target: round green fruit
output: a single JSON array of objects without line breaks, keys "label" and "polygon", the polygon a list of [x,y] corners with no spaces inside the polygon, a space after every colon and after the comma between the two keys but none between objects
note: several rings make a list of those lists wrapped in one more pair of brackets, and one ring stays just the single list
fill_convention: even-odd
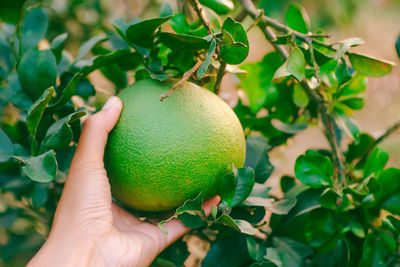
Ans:
[{"label": "round green fruit", "polygon": [[218,14],[221,15],[225,15],[229,13],[234,9],[234,5],[232,1],[230,0],[199,0],[199,3],[213,10]]},{"label": "round green fruit", "polygon": [[219,181],[227,172],[231,171],[233,165],[238,168],[243,166],[245,158],[245,141],[241,124],[232,110],[226,103],[213,93],[192,83],[186,83],[180,87],[170,96],[161,102],[159,97],[171,89],[172,85],[168,83],[163,83],[153,80],[141,80],[123,90],[119,95],[124,105],[120,118],[114,129],[109,136],[104,159],[114,197],[122,203],[139,210],[148,211],[160,211],[167,210],[180,206],[186,199],[194,199],[201,191],[206,199],[217,194]]}]

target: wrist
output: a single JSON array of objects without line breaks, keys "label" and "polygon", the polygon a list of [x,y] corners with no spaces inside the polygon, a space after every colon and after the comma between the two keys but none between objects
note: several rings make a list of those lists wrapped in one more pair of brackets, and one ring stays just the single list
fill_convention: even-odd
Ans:
[{"label": "wrist", "polygon": [[73,237],[67,237],[63,238],[58,236],[54,236],[50,235],[48,239],[43,245],[39,251],[31,260],[28,264],[28,267],[34,267],[38,266],[42,267],[49,266],[102,266],[102,264],[96,260],[94,256],[96,248],[95,243],[89,240],[80,240]]}]

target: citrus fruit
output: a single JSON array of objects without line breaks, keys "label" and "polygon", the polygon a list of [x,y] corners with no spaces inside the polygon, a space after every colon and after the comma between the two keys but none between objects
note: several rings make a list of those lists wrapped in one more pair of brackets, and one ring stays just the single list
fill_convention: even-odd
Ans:
[{"label": "citrus fruit", "polygon": [[185,200],[192,199],[202,192],[205,199],[212,197],[218,193],[218,182],[225,174],[231,170],[233,165],[238,168],[243,166],[245,158],[245,141],[241,124],[232,110],[226,103],[213,93],[192,83],[186,83],[180,87],[170,96],[161,102],[160,95],[164,94],[172,88],[172,84],[159,82],[155,80],[140,80],[122,91],[119,95],[124,105],[118,122],[109,136],[105,154],[105,165],[114,197],[122,203],[139,210],[150,211],[160,211],[172,209],[182,204]]}]

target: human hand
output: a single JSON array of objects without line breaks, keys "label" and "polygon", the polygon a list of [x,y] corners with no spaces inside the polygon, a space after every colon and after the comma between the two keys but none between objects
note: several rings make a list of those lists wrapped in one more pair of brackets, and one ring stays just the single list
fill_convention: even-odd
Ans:
[{"label": "human hand", "polygon": [[[116,97],[111,97],[104,106],[102,110],[88,118],[84,125],[77,149],[71,164],[70,170],[60,201],[58,205],[49,237],[38,253],[33,257],[28,266],[132,266],[148,266],[160,252],[190,230],[177,219],[169,221],[166,225],[167,235],[162,233],[158,226],[141,221],[122,209],[112,202],[110,187],[103,161],[104,151],[109,133],[115,125],[122,109],[122,101]],[[217,204],[219,200],[216,196],[204,203],[203,207],[208,215],[212,206]]]}]

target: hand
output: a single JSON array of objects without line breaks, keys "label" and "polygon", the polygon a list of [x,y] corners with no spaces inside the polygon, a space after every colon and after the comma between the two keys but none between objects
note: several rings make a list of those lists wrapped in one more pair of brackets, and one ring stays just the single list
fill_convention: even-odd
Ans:
[{"label": "hand", "polygon": [[[189,231],[181,222],[175,219],[170,221],[166,224],[167,235],[162,233],[158,226],[143,222],[125,211],[112,202],[110,187],[103,161],[103,157],[108,135],[115,125],[122,109],[122,101],[116,97],[111,97],[101,111],[89,117],[85,122],[77,149],[71,164],[70,170],[55,216],[48,240],[30,262],[28,266],[144,266],[148,266],[160,252],[184,234]],[[203,207],[208,215],[212,206],[219,202],[217,197],[206,202]]]}]

